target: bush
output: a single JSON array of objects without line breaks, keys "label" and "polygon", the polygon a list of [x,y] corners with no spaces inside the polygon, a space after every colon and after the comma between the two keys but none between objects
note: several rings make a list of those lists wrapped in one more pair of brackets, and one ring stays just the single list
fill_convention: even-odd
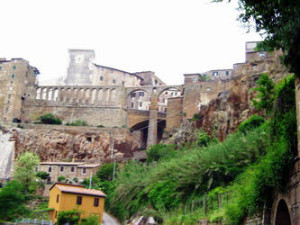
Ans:
[{"label": "bush", "polygon": [[75,210],[67,211],[62,211],[58,213],[57,225],[63,225],[67,224],[72,225],[78,225],[79,223],[80,217],[80,213],[79,211],[74,209]]},{"label": "bush", "polygon": [[[97,172],[97,174],[96,174],[98,178],[102,181],[108,180],[111,181],[112,179],[113,173],[114,163],[106,163],[102,165]],[[116,164],[116,168],[117,170],[117,166]]]},{"label": "bush", "polygon": [[152,145],[149,150],[148,149],[146,153],[147,155],[147,162],[148,164],[152,162],[161,160],[162,158],[171,157],[175,155],[176,154],[175,145],[157,144],[156,145]]},{"label": "bush", "polygon": [[23,185],[19,182],[14,180],[9,182],[8,182],[5,187],[1,189],[0,194],[0,219],[5,220],[11,220],[23,215],[28,212],[28,208],[27,210],[24,204],[25,204],[25,198]]},{"label": "bush", "polygon": [[87,126],[87,122],[79,119],[74,122],[66,123],[67,126]]},{"label": "bush", "polygon": [[260,116],[256,115],[252,115],[250,118],[244,121],[239,125],[238,130],[239,131],[243,133],[245,133],[256,128],[260,126],[264,123],[265,123],[266,120]]},{"label": "bush", "polygon": [[81,224],[82,225],[96,225],[100,224],[99,221],[99,217],[95,215],[90,215],[89,217],[82,219]]},{"label": "bush", "polygon": [[45,180],[49,177],[49,173],[42,171],[38,171],[40,172],[37,172],[36,176],[43,180]]},{"label": "bush", "polygon": [[213,140],[205,131],[201,130],[200,130],[197,135],[197,141],[196,141],[198,146],[201,147],[205,147]]},{"label": "bush", "polygon": [[59,118],[54,116],[53,114],[49,113],[50,114],[46,114],[41,116],[40,117],[39,119],[41,124],[60,124],[58,125],[62,124],[61,118],[60,120]]},{"label": "bush", "polygon": [[66,177],[64,176],[59,176],[58,178],[58,182],[61,182],[66,180]]}]

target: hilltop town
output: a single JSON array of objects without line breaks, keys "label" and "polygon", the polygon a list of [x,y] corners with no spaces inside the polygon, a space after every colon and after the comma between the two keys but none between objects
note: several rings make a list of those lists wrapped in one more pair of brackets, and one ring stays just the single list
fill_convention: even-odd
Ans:
[{"label": "hilltop town", "polygon": [[[91,190],[83,188],[80,184],[95,175],[104,164],[113,163],[115,173],[116,165],[133,159],[144,163],[148,160],[147,151],[157,144],[177,146],[176,148],[199,141],[199,129],[220,141],[224,141],[228,135],[236,132],[241,123],[259,112],[251,103],[256,94],[250,91],[256,84],[261,74],[268,73],[272,81],[276,82],[288,74],[287,70],[280,62],[281,51],[268,52],[256,50],[257,42],[246,42],[245,47],[245,62],[233,64],[233,68],[219,69],[198,73],[184,74],[184,83],[180,85],[171,85],[164,83],[152,70],[132,73],[94,63],[95,55],[94,50],[69,49],[70,62],[67,72],[67,76],[50,85],[38,82],[39,70],[23,58],[0,59],[0,86],[4,91],[0,92],[1,148],[0,178],[3,183],[13,177],[15,160],[28,151],[37,154],[41,160],[36,170],[47,174],[47,184],[41,194],[48,197],[50,188],[50,206],[56,209],[49,214],[53,222],[57,222],[57,215],[60,211],[58,195],[63,199],[72,198],[62,193],[80,193],[84,196],[96,196],[93,205],[101,208],[100,222],[102,218],[105,193],[98,191],[91,194]],[[58,181],[65,181],[73,184],[54,184]],[[81,205],[82,198],[77,198],[77,205]],[[114,208],[109,209],[114,213]]]}]

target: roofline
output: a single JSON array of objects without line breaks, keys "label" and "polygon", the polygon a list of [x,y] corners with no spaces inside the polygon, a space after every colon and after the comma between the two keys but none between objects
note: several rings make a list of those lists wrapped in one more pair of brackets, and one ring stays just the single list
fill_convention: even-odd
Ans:
[{"label": "roofline", "polygon": [[101,195],[100,194],[98,195],[99,194],[86,193],[82,193],[74,191],[62,191],[60,192],[67,193],[71,193],[80,195],[84,195],[93,196],[102,197],[106,198],[106,195],[105,194]]},{"label": "roofline", "polygon": [[49,191],[57,184],[67,185],[72,186],[80,187],[84,188],[84,186],[82,185],[70,184],[59,182],[57,182],[53,184],[49,189]]},{"label": "roofline", "polygon": [[142,80],[145,80],[143,78],[139,76],[135,73],[132,73],[122,70],[111,67],[103,66],[95,63],[93,64],[97,67],[106,68],[104,69],[109,69],[121,72],[126,73],[130,75],[136,76],[138,78]]}]

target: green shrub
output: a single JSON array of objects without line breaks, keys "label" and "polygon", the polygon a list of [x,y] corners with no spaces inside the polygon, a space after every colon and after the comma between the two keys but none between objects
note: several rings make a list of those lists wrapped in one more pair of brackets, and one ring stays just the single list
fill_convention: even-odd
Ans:
[{"label": "green shrub", "polygon": [[205,147],[213,140],[205,131],[201,130],[200,130],[197,135],[197,140],[196,142],[199,147]]},{"label": "green shrub", "polygon": [[81,224],[82,225],[96,225],[100,224],[99,221],[99,217],[95,215],[90,215],[89,217],[85,218],[82,219]]},{"label": "green shrub", "polygon": [[66,177],[64,176],[59,176],[58,178],[58,182],[61,182],[66,180]]},{"label": "green shrub", "polygon": [[50,114],[46,114],[39,117],[40,123],[43,124],[60,124],[58,125],[62,124],[62,122],[60,118],[54,116],[53,114],[49,113]]},{"label": "green shrub", "polygon": [[72,225],[78,225],[79,223],[80,217],[80,213],[79,211],[74,209],[75,210],[66,211],[62,211],[58,213],[57,225],[63,225],[67,224]]},{"label": "green shrub", "polygon": [[10,220],[15,219],[29,212],[29,211],[25,206],[26,197],[24,194],[24,188],[22,184],[22,183],[13,180],[13,181],[8,182],[5,187],[2,188],[0,192],[0,219],[5,220]]},{"label": "green shrub", "polygon": [[156,145],[152,145],[146,153],[147,155],[147,162],[148,164],[152,162],[158,161],[162,159],[167,157],[171,157],[175,155],[176,153],[175,149],[175,145],[157,144]]},{"label": "green shrub", "polygon": [[[97,174],[96,174],[98,178],[102,181],[108,180],[110,181],[112,180],[114,165],[114,163],[106,163],[102,165],[97,172]],[[118,166],[116,163],[116,170]]]},{"label": "green shrub", "polygon": [[239,131],[243,133],[245,133],[256,128],[260,126],[264,123],[265,123],[265,119],[260,116],[256,115],[252,115],[250,118],[244,121],[239,125],[238,130]]},{"label": "green shrub", "polygon": [[87,122],[79,119],[74,122],[66,123],[67,126],[87,126]]},{"label": "green shrub", "polygon": [[45,180],[49,177],[49,173],[42,171],[38,171],[40,172],[37,172],[36,176],[43,180]]}]

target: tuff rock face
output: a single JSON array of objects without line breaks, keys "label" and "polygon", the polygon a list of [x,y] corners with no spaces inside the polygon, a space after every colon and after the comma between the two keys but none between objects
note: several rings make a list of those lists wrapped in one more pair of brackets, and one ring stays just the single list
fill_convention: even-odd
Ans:
[{"label": "tuff rock face", "polygon": [[117,159],[120,160],[133,156],[133,153],[141,147],[141,138],[138,132],[131,133],[127,128],[114,128],[112,129],[88,127],[73,127],[44,125],[26,125],[25,129],[13,128],[12,129],[16,145],[15,158],[20,154],[26,151],[30,151],[36,153],[40,156],[41,161],[69,161],[73,160],[77,161],[94,162],[101,162],[110,160],[111,154],[110,143],[113,138],[114,153]]},{"label": "tuff rock face", "polygon": [[241,78],[234,81],[235,82],[233,86],[230,90],[223,92],[219,93],[218,97],[210,101],[208,105],[202,107],[199,114],[200,119],[196,121],[196,127],[202,129],[207,132],[207,133],[216,137],[220,140],[223,141],[229,133],[235,132],[237,128],[240,123],[254,114],[258,113],[253,107],[250,100],[254,97],[255,93],[251,90],[255,85],[256,80],[259,78],[259,75],[253,75],[251,76],[245,76]]}]

